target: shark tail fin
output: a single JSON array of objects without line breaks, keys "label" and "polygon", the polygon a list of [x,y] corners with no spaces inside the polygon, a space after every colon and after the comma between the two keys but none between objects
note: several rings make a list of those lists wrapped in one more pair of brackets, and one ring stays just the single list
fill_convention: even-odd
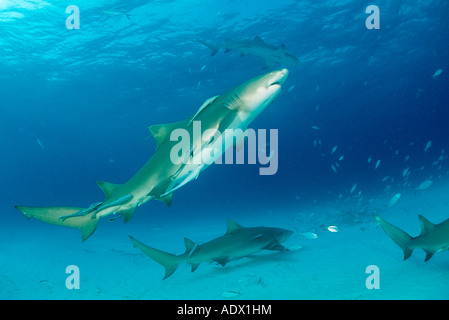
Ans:
[{"label": "shark tail fin", "polygon": [[215,56],[213,55],[217,54],[220,49],[218,46],[205,42],[201,40],[198,40],[198,42],[202,44],[212,50],[211,56]]},{"label": "shark tail fin", "polygon": [[162,265],[165,269],[165,273],[164,280],[171,276],[176,270],[179,264],[182,260],[181,256],[177,256],[172,254],[155,249],[142,243],[133,237],[129,236],[133,243],[134,247],[138,247],[143,253],[158,263]]},{"label": "shark tail fin", "polygon": [[402,230],[387,222],[375,214],[374,217],[377,221],[377,225],[380,225],[387,234],[394,242],[400,246],[403,251],[404,255],[404,260],[408,259],[411,255],[413,251],[412,243],[413,239],[411,236]]},{"label": "shark tail fin", "polygon": [[16,206],[14,207],[22,212],[27,219],[33,218],[51,224],[77,228],[82,232],[82,241],[84,241],[92,235],[96,229],[99,219],[97,218],[92,218],[92,212],[86,215],[76,216],[64,219],[60,219],[77,213],[85,209],[82,208],[68,207],[38,207]]}]

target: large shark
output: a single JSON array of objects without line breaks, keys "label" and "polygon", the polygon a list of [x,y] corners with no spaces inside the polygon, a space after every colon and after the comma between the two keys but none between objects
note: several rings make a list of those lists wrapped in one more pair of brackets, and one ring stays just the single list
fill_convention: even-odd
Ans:
[{"label": "large shark", "polygon": [[[105,195],[104,201],[93,204],[87,208],[57,207],[44,207],[40,208],[21,206],[16,206],[28,219],[32,217],[48,223],[79,228],[82,233],[82,239],[85,240],[95,231],[99,218],[115,214],[123,216],[125,222],[129,221],[133,215],[136,208],[153,199],[160,200],[170,205],[174,191],[189,182],[196,179],[201,171],[208,167],[212,162],[190,161],[183,161],[179,163],[174,163],[171,158],[171,152],[178,143],[171,138],[171,133],[178,129],[189,134],[191,141],[191,148],[187,155],[190,160],[212,146],[215,150],[215,155],[208,160],[213,160],[227,150],[232,144],[226,139],[218,139],[212,132],[224,133],[228,129],[245,131],[248,125],[270,104],[274,101],[280,92],[282,86],[288,75],[288,69],[282,69],[265,74],[252,79],[221,95],[208,99],[193,116],[181,121],[174,123],[150,126],[149,129],[156,141],[156,151],[146,163],[133,177],[123,184],[115,184],[98,181],[98,185],[103,191]],[[202,135],[194,134],[194,129],[201,130]],[[222,149],[215,145],[218,143],[222,144]]]},{"label": "large shark", "polygon": [[211,56],[214,56],[220,49],[224,49],[226,53],[232,50],[239,50],[242,56],[245,55],[253,55],[262,58],[265,62],[264,68],[269,68],[277,66],[290,67],[298,66],[300,62],[297,58],[288,52],[283,44],[279,47],[275,47],[266,43],[257,35],[253,40],[245,41],[233,41],[227,38],[224,44],[211,44],[201,40],[198,40],[199,42],[212,50]]},{"label": "large shark", "polygon": [[292,231],[280,228],[264,227],[243,227],[232,220],[228,219],[227,228],[227,232],[222,236],[200,245],[196,244],[185,237],[186,252],[180,255],[176,255],[161,251],[146,245],[130,236],[134,246],[142,250],[142,252],[158,263],[165,267],[165,274],[164,279],[170,277],[175,271],[180,263],[186,262],[191,265],[191,271],[194,272],[202,262],[215,262],[224,266],[230,261],[239,259],[246,257],[263,250],[271,250],[284,251],[289,250],[280,244],[287,240],[293,233]]},{"label": "large shark", "polygon": [[414,249],[418,248],[423,249],[426,253],[425,261],[427,261],[437,252],[444,251],[449,249],[449,219],[439,224],[433,224],[424,217],[419,214],[419,219],[421,226],[421,234],[416,237],[412,237],[402,230],[387,222],[378,216],[374,216],[377,222],[383,229],[392,239],[395,243],[399,245],[403,251],[404,255],[404,260],[408,259],[411,255]]}]

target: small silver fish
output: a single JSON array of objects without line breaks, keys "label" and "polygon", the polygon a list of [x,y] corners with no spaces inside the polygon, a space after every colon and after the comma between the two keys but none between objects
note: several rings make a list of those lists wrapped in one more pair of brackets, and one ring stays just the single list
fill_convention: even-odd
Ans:
[{"label": "small silver fish", "polygon": [[431,180],[426,180],[420,184],[417,189],[421,191],[428,189],[433,183],[433,181]]},{"label": "small silver fish", "polygon": [[39,146],[43,149],[45,149],[44,145],[43,144],[39,138],[37,138],[37,142]]},{"label": "small silver fish", "polygon": [[315,233],[311,232],[303,232],[301,233],[297,233],[300,235],[308,239],[317,239],[318,237],[319,236]]},{"label": "small silver fish", "polygon": [[379,160],[376,162],[375,169],[377,169],[379,167],[381,160]]},{"label": "small silver fish", "polygon": [[431,147],[432,143],[432,141],[428,141],[426,144],[425,148],[424,149],[425,153],[427,154],[428,149]]},{"label": "small silver fish", "polygon": [[401,196],[401,193],[398,193],[394,195],[391,199],[388,205],[388,207],[391,207],[395,205],[399,200]]},{"label": "small silver fish", "polygon": [[441,69],[437,69],[439,70],[436,70],[432,77],[434,78],[432,79],[437,79],[438,76],[442,74],[443,70]]}]

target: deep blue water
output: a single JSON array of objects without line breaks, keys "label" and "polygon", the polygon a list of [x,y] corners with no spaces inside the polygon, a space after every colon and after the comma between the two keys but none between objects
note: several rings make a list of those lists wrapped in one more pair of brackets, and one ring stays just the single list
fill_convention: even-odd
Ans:
[{"label": "deep blue water", "polygon": [[[447,1],[268,1],[264,0],[194,1],[75,1],[81,12],[80,30],[66,30],[66,5],[54,0],[40,1],[0,0],[0,150],[1,203],[5,210],[3,220],[22,226],[27,222],[10,209],[15,205],[50,206],[54,205],[87,206],[102,199],[103,195],[94,181],[101,180],[120,184],[129,179],[154,152],[155,142],[148,138],[150,125],[179,121],[194,113],[205,100],[268,71],[263,69],[263,61],[252,55],[241,57],[238,50],[214,55],[196,39],[222,44],[228,38],[238,41],[260,37],[267,43],[277,47],[282,44],[301,61],[301,65],[289,68],[290,73],[277,100],[253,122],[252,128],[279,129],[279,170],[275,176],[258,176],[259,165],[215,165],[203,172],[198,179],[175,192],[171,209],[153,201],[137,209],[135,215],[150,223],[162,215],[195,219],[213,216],[254,217],[256,225],[259,213],[286,208],[317,205],[322,201],[334,203],[337,207],[347,199],[363,205],[375,203],[379,196],[389,198],[398,192],[413,197],[419,184],[428,178],[436,185],[448,182],[449,126],[449,29]],[[372,3],[380,7],[380,30],[367,30],[365,8]],[[125,11],[131,16],[104,14],[105,10]],[[439,68],[443,71],[437,78],[431,77]],[[405,179],[403,172],[408,167],[411,174]],[[337,174],[331,169],[338,162]],[[428,140],[432,146],[424,152]],[[376,170],[376,160],[382,160]]]}]

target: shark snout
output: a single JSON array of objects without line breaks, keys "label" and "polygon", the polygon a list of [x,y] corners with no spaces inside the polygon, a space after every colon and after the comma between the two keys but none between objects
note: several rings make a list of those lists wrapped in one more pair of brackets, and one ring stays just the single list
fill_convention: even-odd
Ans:
[{"label": "shark snout", "polygon": [[274,76],[269,85],[270,86],[277,85],[282,86],[282,85],[285,81],[287,78],[289,73],[288,69],[284,69],[286,68],[274,72]]},{"label": "shark snout", "polygon": [[276,235],[276,240],[280,243],[287,241],[292,235],[293,233],[294,232],[289,230],[283,229],[281,229]]}]

